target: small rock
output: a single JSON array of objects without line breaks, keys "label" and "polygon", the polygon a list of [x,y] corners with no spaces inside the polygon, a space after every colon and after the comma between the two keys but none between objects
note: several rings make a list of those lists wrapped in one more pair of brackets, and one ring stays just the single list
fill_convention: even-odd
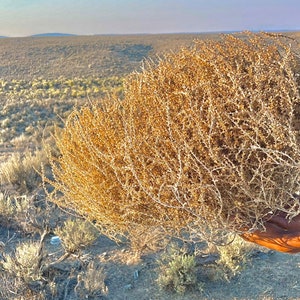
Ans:
[{"label": "small rock", "polygon": [[50,244],[53,245],[60,245],[61,241],[59,237],[57,236],[53,236],[50,241]]},{"label": "small rock", "polygon": [[135,270],[133,276],[135,280],[137,280],[139,276],[139,271],[137,270]]},{"label": "small rock", "polygon": [[104,252],[99,256],[103,259],[108,259],[109,257],[109,253],[105,252]]},{"label": "small rock", "polygon": [[133,287],[134,286],[130,283],[131,284],[128,284],[124,286],[124,290],[127,291],[131,290]]}]

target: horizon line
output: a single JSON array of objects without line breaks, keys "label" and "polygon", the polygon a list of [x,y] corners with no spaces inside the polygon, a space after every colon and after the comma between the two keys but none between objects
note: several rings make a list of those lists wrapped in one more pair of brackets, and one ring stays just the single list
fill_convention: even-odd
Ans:
[{"label": "horizon line", "polygon": [[15,38],[38,37],[43,37],[49,35],[49,37],[54,36],[52,37],[65,36],[115,36],[138,35],[154,35],[177,34],[209,34],[226,33],[233,33],[249,31],[252,32],[295,32],[300,31],[300,27],[299,29],[256,29],[250,30],[252,29],[230,30],[219,30],[197,31],[188,31],[184,32],[184,31],[165,32],[155,33],[147,32],[125,33],[108,33],[80,34],[65,32],[46,32],[36,33],[29,35],[12,36],[6,35],[0,35],[1,38]]}]

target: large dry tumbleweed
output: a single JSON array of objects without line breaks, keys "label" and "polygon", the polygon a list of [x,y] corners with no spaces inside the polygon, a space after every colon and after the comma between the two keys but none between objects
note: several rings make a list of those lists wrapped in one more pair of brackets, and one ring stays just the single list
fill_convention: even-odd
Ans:
[{"label": "large dry tumbleweed", "polygon": [[205,238],[205,234],[215,234],[222,229],[237,231],[261,228],[264,221],[277,210],[286,211],[291,218],[300,212],[298,199],[295,195],[299,189],[299,163],[300,153],[294,123],[294,111],[300,100],[293,67],[294,57],[290,47],[267,35],[250,33],[245,36],[226,35],[217,41],[195,41],[193,48],[185,48],[177,53],[167,55],[156,64],[147,61],[141,73],[134,73],[126,80],[124,100],[103,101],[99,107],[86,107],[71,114],[62,133],[56,139],[61,155],[58,160],[52,159],[52,167],[55,177],[54,185],[64,196],[53,200],[60,205],[73,208],[86,217],[95,221],[105,234],[115,237],[119,234],[129,234],[139,227],[162,228],[166,234]]}]

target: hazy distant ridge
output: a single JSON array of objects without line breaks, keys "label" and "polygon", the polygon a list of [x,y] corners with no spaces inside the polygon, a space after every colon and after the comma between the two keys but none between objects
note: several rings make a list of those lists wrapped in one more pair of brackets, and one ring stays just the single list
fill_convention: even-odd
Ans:
[{"label": "hazy distant ridge", "polygon": [[33,37],[52,37],[67,36],[76,36],[75,34],[63,33],[39,33],[41,34],[35,34],[30,36]]}]

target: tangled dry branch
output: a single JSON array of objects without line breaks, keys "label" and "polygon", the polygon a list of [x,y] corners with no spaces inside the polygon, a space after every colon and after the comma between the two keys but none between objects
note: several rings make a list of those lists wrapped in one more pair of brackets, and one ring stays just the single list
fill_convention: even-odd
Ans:
[{"label": "tangled dry branch", "polygon": [[157,64],[146,62],[141,73],[134,73],[126,80],[124,100],[103,100],[99,106],[87,107],[75,111],[70,116],[62,133],[56,139],[61,155],[59,159],[51,158],[55,181],[51,183],[63,193],[64,197],[53,199],[60,205],[71,207],[97,223],[103,232],[113,238],[121,234],[130,234],[137,226],[151,226],[163,228],[166,234],[205,238],[209,235],[216,236],[220,230],[234,231],[249,230],[263,227],[263,222],[278,210],[286,211],[290,218],[300,213],[299,200],[295,195],[299,190],[299,152],[296,113],[300,98],[297,83],[295,79],[294,56],[290,47],[279,39],[265,35],[248,33],[244,36],[225,35],[220,41],[195,41],[194,46],[166,56]]}]

